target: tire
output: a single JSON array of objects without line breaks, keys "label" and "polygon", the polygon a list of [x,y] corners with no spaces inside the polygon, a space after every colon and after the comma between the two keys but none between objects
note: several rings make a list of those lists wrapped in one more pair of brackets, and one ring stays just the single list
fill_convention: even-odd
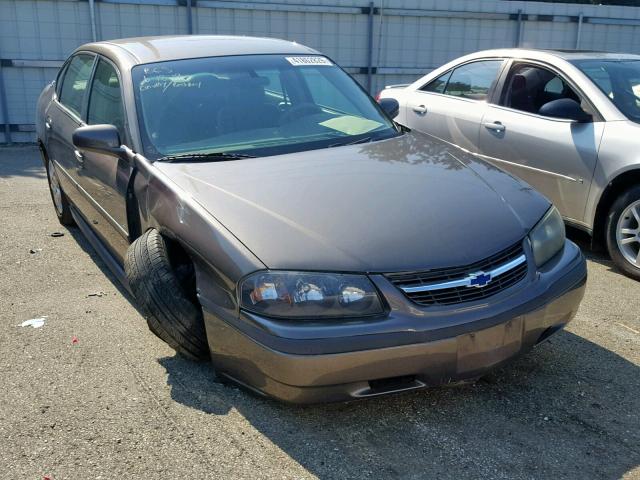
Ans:
[{"label": "tire", "polygon": [[607,249],[616,266],[626,275],[640,281],[640,186],[634,186],[622,193],[613,203],[607,216],[606,231]]},{"label": "tire", "polygon": [[152,229],[146,232],[129,246],[125,262],[125,272],[132,292],[142,313],[145,317],[151,331],[180,354],[192,360],[199,361],[209,358],[209,352],[204,325],[202,310],[195,296],[195,284],[193,280],[193,269],[189,268],[189,273],[185,275],[183,267],[180,278],[170,260],[167,242],[157,230]]},{"label": "tire", "polygon": [[75,223],[70,208],[70,204],[60,184],[55,165],[45,154],[47,175],[50,194],[59,223],[64,226],[73,226]]}]

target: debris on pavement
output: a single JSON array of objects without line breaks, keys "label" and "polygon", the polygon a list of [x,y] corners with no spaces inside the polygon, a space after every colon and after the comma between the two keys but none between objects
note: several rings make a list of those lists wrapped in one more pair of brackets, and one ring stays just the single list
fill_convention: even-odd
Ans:
[{"label": "debris on pavement", "polygon": [[29,252],[31,254],[35,254],[42,251],[42,248],[37,248],[35,249],[30,249]]},{"label": "debris on pavement", "polygon": [[63,232],[52,232],[50,235],[50,236],[56,238],[65,236]]},{"label": "debris on pavement", "polygon": [[78,337],[74,335],[73,337],[72,335],[71,343],[74,344],[78,344],[79,342],[79,341]]},{"label": "debris on pavement", "polygon": [[96,292],[88,294],[87,297],[101,297],[106,296],[106,293],[101,291],[100,292]]},{"label": "debris on pavement", "polygon": [[25,321],[20,324],[21,327],[25,327],[30,326],[34,328],[39,328],[43,326],[44,326],[46,317],[48,316],[41,316],[43,317],[39,317],[31,319]]}]

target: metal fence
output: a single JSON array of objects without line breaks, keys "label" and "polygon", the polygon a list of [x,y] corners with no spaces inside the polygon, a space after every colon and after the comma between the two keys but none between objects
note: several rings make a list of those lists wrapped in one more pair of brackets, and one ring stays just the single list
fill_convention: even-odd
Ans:
[{"label": "metal fence", "polygon": [[277,0],[230,1],[226,0],[0,0],[0,143],[34,141],[34,105],[43,86],[52,79],[61,63],[77,46],[90,41],[134,36],[168,34],[230,34],[275,37],[294,40],[324,52],[340,64],[373,93],[388,84],[409,82],[455,57],[481,49],[518,46],[542,48],[577,48],[640,53],[640,8],[629,7],[491,0]]}]

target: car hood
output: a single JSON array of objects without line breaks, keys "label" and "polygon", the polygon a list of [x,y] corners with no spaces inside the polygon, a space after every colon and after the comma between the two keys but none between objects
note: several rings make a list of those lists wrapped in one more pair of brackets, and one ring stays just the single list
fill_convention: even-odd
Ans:
[{"label": "car hood", "polygon": [[454,147],[419,133],[411,132],[391,139],[365,144],[337,147],[278,156],[209,163],[155,163],[157,167],[189,194],[230,231],[269,268],[363,272],[393,272],[465,265],[483,259],[521,240],[548,209],[550,203],[532,188],[503,171]]}]

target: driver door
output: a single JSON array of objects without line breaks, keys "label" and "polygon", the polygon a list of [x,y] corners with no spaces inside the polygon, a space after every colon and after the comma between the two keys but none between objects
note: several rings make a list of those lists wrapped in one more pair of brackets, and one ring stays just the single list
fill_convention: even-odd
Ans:
[{"label": "driver door", "polygon": [[[79,183],[92,199],[95,213],[90,220],[93,227],[118,260],[123,261],[129,242],[129,236],[126,206],[127,189],[132,172],[132,167],[127,160],[99,153],[86,151],[82,153],[81,167],[79,171]],[[122,143],[127,143],[127,133],[121,83],[119,74],[115,66],[103,57],[99,57],[90,87],[86,118],[89,125],[98,124],[110,124],[117,127]]]},{"label": "driver door", "polygon": [[558,208],[564,217],[583,225],[586,201],[597,160],[598,150],[605,123],[595,121],[580,123],[570,120],[546,117],[538,114],[540,107],[550,101],[562,98],[572,98],[588,109],[588,102],[557,72],[535,63],[514,62],[506,78],[499,104],[489,105],[482,120],[479,140],[480,154],[489,161],[521,178],[548,197]]}]

